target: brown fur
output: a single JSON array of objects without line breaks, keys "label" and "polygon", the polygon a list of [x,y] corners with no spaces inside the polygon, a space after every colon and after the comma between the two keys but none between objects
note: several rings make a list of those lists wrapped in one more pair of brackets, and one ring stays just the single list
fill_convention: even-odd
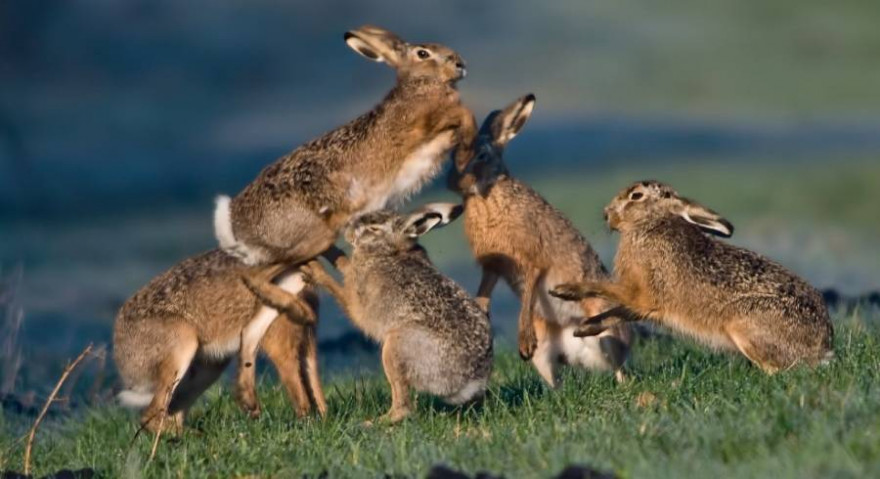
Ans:
[{"label": "brown fur", "polygon": [[[597,295],[619,304],[632,313],[629,319],[646,318],[667,326],[717,348],[737,350],[769,374],[801,364],[816,365],[832,357],[833,330],[828,312],[818,291],[782,266],[753,252],[712,238],[706,232],[729,237],[733,230],[732,225],[713,211],[678,195],[671,187],[654,181],[635,183],[621,192],[604,210],[610,227],[620,232],[621,237],[615,262],[616,281],[599,281],[559,286],[552,294],[573,299]],[[588,320],[582,335],[600,331],[608,322],[607,317]]]},{"label": "brown fur", "polygon": [[[503,161],[504,148],[526,122],[533,108],[534,96],[528,94],[501,111],[493,112],[485,121],[475,144],[476,152],[470,162],[458,161],[451,174],[451,187],[463,195],[465,204],[465,231],[473,253],[484,271],[476,299],[488,312],[491,294],[499,277],[504,279],[521,299],[522,305],[519,317],[519,351],[524,359],[531,359],[542,376],[551,386],[555,385],[555,365],[560,355],[568,363],[578,363],[576,358],[566,358],[561,335],[571,335],[576,321],[600,313],[607,307],[604,300],[596,298],[585,299],[579,308],[570,308],[564,302],[548,296],[548,290],[560,283],[605,279],[608,275],[598,256],[587,241],[566,217],[526,184],[510,176]],[[626,325],[608,330],[604,335],[619,341],[624,350],[628,349],[629,333]],[[625,353],[623,357],[609,358],[589,366],[617,371],[620,378]],[[600,344],[593,339],[585,348],[599,348]]]},{"label": "brown fur", "polygon": [[[276,368],[299,414],[307,414],[312,399],[322,415],[326,409],[316,368],[315,319],[318,303],[313,290],[306,284],[301,296],[275,297],[282,314],[263,305],[241,279],[244,270],[256,270],[255,277],[280,274],[281,267],[250,268],[221,250],[214,250],[183,261],[155,279],[130,298],[119,311],[114,328],[114,357],[125,388],[153,400],[143,411],[142,420],[148,430],[155,430],[165,409],[165,399],[171,390],[171,402],[168,413],[173,416],[173,427],[180,429],[185,411],[216,380],[234,356],[238,355],[239,365],[235,391],[238,404],[252,416],[258,416],[260,411],[255,388],[255,365],[257,348],[261,345]],[[254,325],[260,316],[272,320],[264,334]]]},{"label": "brown fur", "polygon": [[[364,115],[298,148],[263,170],[229,205],[233,239],[219,237],[223,248],[250,264],[299,264],[315,257],[334,243],[340,228],[356,215],[382,208],[391,202],[399,202],[417,191],[437,173],[448,152],[457,145],[466,155],[476,131],[473,115],[461,103],[455,83],[464,75],[464,62],[458,54],[443,45],[406,43],[392,33],[377,27],[366,26],[346,34],[346,40],[353,49],[370,59],[387,63],[397,71],[397,83],[380,104]],[[428,58],[419,58],[419,52],[427,52]]]},{"label": "brown fur", "polygon": [[367,335],[382,344],[382,364],[392,392],[392,406],[383,419],[397,423],[413,410],[409,395],[410,388],[439,396],[455,405],[482,396],[491,371],[492,357],[492,337],[488,318],[465,290],[435,269],[423,250],[415,242],[418,236],[447,221],[450,213],[460,209],[430,205],[409,216],[402,216],[386,211],[374,212],[358,219],[347,229],[346,238],[353,246],[352,258],[336,262],[345,282],[340,285],[315,261],[304,268],[318,284],[326,288],[342,307],[353,323]]}]

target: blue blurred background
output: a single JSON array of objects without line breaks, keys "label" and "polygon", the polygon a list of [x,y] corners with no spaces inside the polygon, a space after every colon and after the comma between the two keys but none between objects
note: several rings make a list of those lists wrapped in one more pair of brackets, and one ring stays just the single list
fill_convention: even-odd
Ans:
[{"label": "blue blurred background", "polygon": [[[413,41],[437,41],[453,47],[468,61],[469,76],[460,86],[464,100],[480,118],[527,92],[536,93],[539,104],[529,124],[508,150],[509,166],[569,215],[610,262],[615,240],[601,224],[601,207],[627,182],[648,177],[662,179],[727,216],[738,228],[733,241],[774,257],[821,287],[856,294],[880,288],[880,3],[873,0],[773,0],[640,2],[632,0],[526,2],[522,0],[424,2],[164,0],[6,0],[0,3],[0,264],[3,340],[12,345],[4,367],[6,388],[40,390],[66,359],[90,341],[108,342],[115,311],[131,293],[177,261],[215,245],[211,225],[212,196],[236,192],[268,164],[305,141],[370,109],[394,83],[392,71],[353,54],[342,41],[342,32],[367,22],[384,26]],[[438,265],[473,292],[479,278],[458,224],[425,239]],[[509,293],[501,292],[493,320],[502,341],[509,339],[517,306]],[[331,307],[322,315],[321,338],[336,338],[350,329],[348,323]],[[455,198],[437,183],[414,201]],[[9,367],[16,350],[28,360],[26,368]]]}]

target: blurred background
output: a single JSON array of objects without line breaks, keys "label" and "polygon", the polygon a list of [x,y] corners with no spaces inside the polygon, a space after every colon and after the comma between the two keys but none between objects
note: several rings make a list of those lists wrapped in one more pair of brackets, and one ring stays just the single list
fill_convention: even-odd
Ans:
[{"label": "blurred background", "polygon": [[[570,216],[610,264],[616,240],[601,223],[601,208],[617,190],[633,180],[656,177],[724,214],[738,228],[732,241],[771,256],[821,287],[856,296],[880,288],[880,4],[873,0],[773,0],[639,2],[626,0],[527,2],[523,0],[365,2],[354,0],[303,1],[157,0],[5,0],[0,3],[0,316],[3,320],[2,394],[31,391],[41,395],[66,361],[88,342],[109,343],[114,314],[123,301],[157,274],[186,257],[216,246],[211,226],[212,198],[219,193],[236,193],[264,167],[303,142],[370,109],[394,83],[392,70],[357,56],[342,42],[342,32],[365,23],[383,25],[409,40],[442,42],[462,53],[470,74],[460,87],[464,99],[480,119],[528,91],[538,95],[537,111],[507,152],[509,167]],[[431,235],[425,242],[437,264],[473,292],[480,278],[458,224]],[[351,346],[330,350],[352,329],[328,299],[320,329],[329,371],[343,370],[352,363]],[[510,341],[518,305],[502,286],[492,314],[501,343]],[[455,200],[439,180],[412,204],[431,199]]]}]

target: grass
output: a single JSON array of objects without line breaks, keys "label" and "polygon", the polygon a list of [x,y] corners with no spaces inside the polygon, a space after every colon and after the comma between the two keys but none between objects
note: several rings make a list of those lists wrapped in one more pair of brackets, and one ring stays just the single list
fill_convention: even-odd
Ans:
[{"label": "grass", "polygon": [[[401,425],[364,427],[362,423],[383,413],[389,404],[388,388],[379,372],[358,378],[339,378],[328,383],[329,416],[324,420],[296,420],[279,385],[265,377],[261,385],[264,414],[258,421],[248,420],[236,407],[225,386],[213,388],[191,413],[189,431],[181,441],[162,443],[155,461],[146,464],[151,440],[143,435],[127,453],[136,426],[132,414],[110,406],[89,410],[81,417],[48,425],[38,436],[34,465],[38,475],[64,468],[93,467],[103,476],[186,477],[289,476],[327,472],[330,477],[374,477],[388,474],[420,478],[437,462],[474,473],[480,469],[513,477],[547,477],[571,463],[583,463],[628,477],[863,477],[880,475],[880,345],[876,315],[855,313],[837,320],[836,348],[839,357],[832,365],[813,371],[799,369],[768,378],[740,357],[717,354],[670,337],[644,339],[637,345],[631,365],[632,382],[618,387],[609,376],[568,371],[560,390],[546,390],[530,367],[508,350],[499,353],[488,397],[482,405],[453,409],[426,397],[419,397],[417,415]],[[20,469],[21,445],[14,442],[10,418],[6,418],[0,443],[0,469]]]}]

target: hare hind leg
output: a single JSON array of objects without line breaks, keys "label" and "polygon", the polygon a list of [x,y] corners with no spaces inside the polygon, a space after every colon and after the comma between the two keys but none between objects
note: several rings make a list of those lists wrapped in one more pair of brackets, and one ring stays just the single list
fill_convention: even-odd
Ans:
[{"label": "hare hind leg", "polygon": [[176,389],[169,410],[186,412],[192,405],[220,376],[231,361],[231,358],[217,360],[205,359],[197,357],[191,363],[188,371]]},{"label": "hare hind leg", "polygon": [[756,328],[746,320],[734,323],[726,328],[730,339],[742,354],[766,373],[771,375],[790,367],[797,362],[787,358],[782,347],[769,336],[771,333]]},{"label": "hare hind leg", "polygon": [[286,391],[293,405],[296,414],[299,418],[307,415],[311,408],[311,403],[303,377],[302,358],[305,349],[304,345],[306,333],[303,326],[293,323],[287,316],[282,316],[275,321],[265,335],[261,344],[264,351],[273,364]]},{"label": "hare hind leg", "polygon": [[170,350],[170,355],[158,365],[154,379],[154,395],[150,403],[142,413],[141,422],[145,429],[155,434],[159,431],[160,427],[175,434],[182,432],[183,422],[183,412],[173,410],[169,407],[174,403],[173,399],[178,387],[190,368],[191,364],[197,353],[199,344],[197,334],[191,327],[182,325],[178,328],[175,345]]},{"label": "hare hind leg", "polygon": [[555,373],[560,353],[559,349],[561,329],[554,323],[550,323],[541,316],[535,315],[534,320],[537,343],[537,347],[531,361],[537,372],[549,387],[554,390],[557,386],[557,381]]},{"label": "hare hind leg", "polygon": [[[261,412],[256,392],[255,371],[256,355],[261,342],[267,330],[276,322],[279,315],[279,311],[269,306],[263,305],[241,332],[241,342],[239,362],[239,373],[236,386],[236,398],[241,408],[252,417],[258,417]],[[282,276],[277,285],[267,281],[265,284],[270,285],[287,304],[281,307],[286,321],[299,321],[310,324],[315,323],[315,313],[309,304],[298,295],[306,286],[301,272],[294,271]],[[256,289],[250,288],[261,300],[267,299]]]},{"label": "hare hind leg", "polygon": [[391,388],[392,402],[391,409],[380,419],[392,423],[396,423],[404,419],[412,413],[412,407],[406,371],[407,367],[406,360],[408,353],[405,345],[401,339],[399,331],[392,331],[384,338],[381,355],[384,372]]},{"label": "hare hind leg", "polygon": [[301,364],[301,369],[304,368],[306,372],[308,387],[317,410],[322,417],[326,415],[327,406],[319,374],[317,352],[318,352],[317,341],[317,331],[313,328],[307,328],[304,340],[305,353],[304,358],[304,364]]}]

